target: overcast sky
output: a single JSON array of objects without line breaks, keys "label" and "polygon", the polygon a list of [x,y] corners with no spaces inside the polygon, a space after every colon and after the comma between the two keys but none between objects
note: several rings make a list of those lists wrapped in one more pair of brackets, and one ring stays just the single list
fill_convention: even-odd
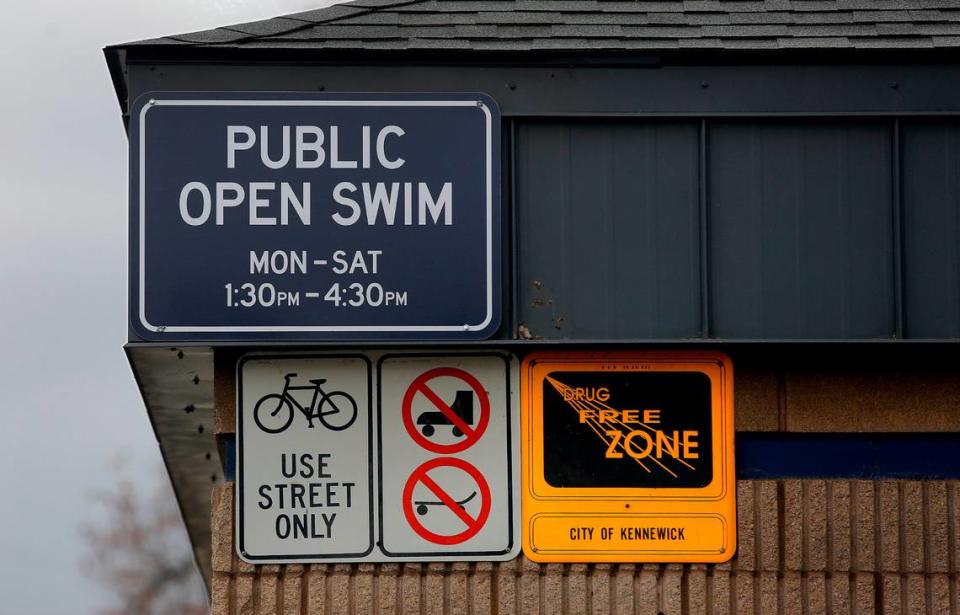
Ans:
[{"label": "overcast sky", "polygon": [[79,561],[85,548],[78,527],[91,517],[89,491],[110,485],[110,463],[121,455],[148,478],[160,457],[143,405],[122,350],[126,332],[126,137],[102,52],[105,45],[271,17],[332,4],[330,0],[165,0],[161,3],[132,0],[32,1],[11,6],[0,24],[0,288],[0,420],[0,540],[2,613],[58,614],[93,613],[107,600],[102,590],[80,572]]}]

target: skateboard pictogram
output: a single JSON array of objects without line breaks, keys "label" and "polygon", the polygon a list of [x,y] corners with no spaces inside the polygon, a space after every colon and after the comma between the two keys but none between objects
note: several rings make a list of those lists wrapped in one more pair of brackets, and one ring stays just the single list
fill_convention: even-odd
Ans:
[{"label": "skateboard pictogram", "polygon": [[[477,468],[462,459],[448,457],[432,459],[423,464],[413,471],[403,490],[403,510],[410,527],[421,537],[433,543],[444,545],[454,545],[467,541],[478,533],[487,521],[491,506],[491,493],[486,480]],[[442,506],[454,514],[459,520],[458,527],[449,532],[441,531],[436,527],[430,530],[425,522],[418,518],[418,514],[426,520],[430,514],[429,506]],[[454,485],[448,477],[441,485],[429,473],[440,468],[455,468],[461,472]],[[437,498],[437,503],[416,498],[415,489],[422,484],[432,496]],[[464,490],[464,484],[475,483],[473,493],[464,498],[458,499],[450,494],[457,489]],[[475,499],[479,494],[479,511],[473,515],[465,504]]]}]

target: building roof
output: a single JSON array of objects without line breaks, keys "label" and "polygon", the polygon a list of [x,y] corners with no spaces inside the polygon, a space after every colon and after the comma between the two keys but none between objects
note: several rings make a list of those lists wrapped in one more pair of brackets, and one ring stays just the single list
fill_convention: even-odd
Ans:
[{"label": "building roof", "polygon": [[253,22],[126,44],[119,47],[154,45],[247,49],[261,48],[366,50],[581,51],[594,50],[666,51],[671,50],[916,49],[960,48],[960,0],[671,0],[649,1],[627,0],[357,0],[325,8]]}]

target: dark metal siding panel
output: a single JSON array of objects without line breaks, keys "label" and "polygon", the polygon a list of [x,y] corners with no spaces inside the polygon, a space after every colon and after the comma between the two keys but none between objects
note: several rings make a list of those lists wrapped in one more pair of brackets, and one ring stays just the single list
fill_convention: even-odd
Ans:
[{"label": "dark metal siding panel", "polygon": [[905,332],[911,338],[960,338],[960,124],[956,121],[903,123],[903,189]]},{"label": "dark metal siding panel", "polygon": [[694,122],[660,123],[595,122],[591,123],[528,122],[519,125],[516,168],[519,269],[518,321],[527,325],[534,335],[550,338],[681,338],[698,336],[700,330],[698,174],[698,124]]},{"label": "dark metal siding panel", "polygon": [[718,123],[711,126],[708,138],[710,296],[712,333],[719,338],[784,338],[828,339],[892,337],[895,332],[891,170],[891,128],[886,122],[804,122],[748,123]]}]

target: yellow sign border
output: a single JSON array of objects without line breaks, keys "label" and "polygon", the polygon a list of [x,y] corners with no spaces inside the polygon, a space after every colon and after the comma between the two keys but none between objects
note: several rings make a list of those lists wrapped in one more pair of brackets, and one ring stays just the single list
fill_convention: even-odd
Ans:
[{"label": "yellow sign border", "polygon": [[[736,549],[736,490],[734,456],[733,365],[725,354],[713,351],[662,351],[570,352],[551,351],[531,353],[521,365],[521,443],[523,550],[527,557],[537,562],[608,562],[719,563],[730,560]],[[701,372],[711,380],[713,451],[713,480],[703,488],[559,488],[548,485],[544,477],[542,394],[544,378],[556,370],[600,373],[647,372]],[[546,528],[550,521],[559,518],[590,520],[609,519],[614,523],[652,520],[700,522],[706,519],[718,519],[720,524],[709,531],[706,539],[684,540],[682,547],[625,549],[615,546],[612,540],[607,547],[574,549],[563,536],[550,536]]]}]

